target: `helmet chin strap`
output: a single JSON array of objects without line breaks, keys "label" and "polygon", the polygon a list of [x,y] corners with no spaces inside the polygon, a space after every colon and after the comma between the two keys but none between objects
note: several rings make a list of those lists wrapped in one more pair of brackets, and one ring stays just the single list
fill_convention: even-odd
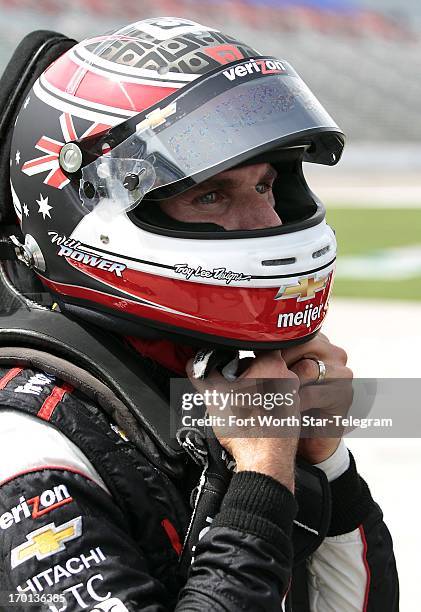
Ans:
[{"label": "helmet chin strap", "polygon": [[239,363],[239,351],[235,349],[201,349],[195,355],[192,366],[192,372],[193,378],[200,380],[204,380],[210,373],[215,368],[220,371],[226,380],[231,381],[236,380]]}]

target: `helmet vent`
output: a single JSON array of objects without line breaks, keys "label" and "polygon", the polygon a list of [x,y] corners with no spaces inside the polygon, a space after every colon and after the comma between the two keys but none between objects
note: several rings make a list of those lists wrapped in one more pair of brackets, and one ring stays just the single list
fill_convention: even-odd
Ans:
[{"label": "helmet vent", "polygon": [[291,257],[289,258],[265,260],[261,262],[263,266],[276,266],[292,264],[296,262],[296,258],[295,257]]},{"label": "helmet vent", "polygon": [[326,246],[314,252],[313,251],[312,258],[314,259],[318,258],[322,256],[327,253],[330,249],[330,245],[326,245]]}]

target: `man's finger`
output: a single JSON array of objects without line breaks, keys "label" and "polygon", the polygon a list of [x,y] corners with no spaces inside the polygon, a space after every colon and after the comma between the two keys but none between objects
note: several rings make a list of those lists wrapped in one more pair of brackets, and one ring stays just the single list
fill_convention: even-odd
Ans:
[{"label": "man's finger", "polygon": [[[318,380],[320,373],[320,369],[318,364],[316,360],[311,358],[305,358],[296,362],[294,365],[290,366],[290,370],[295,373],[298,377],[301,385],[307,384]],[[327,377],[329,366],[325,364],[326,369],[326,373],[325,378]]]},{"label": "man's finger", "polygon": [[347,414],[353,400],[353,393],[352,378],[338,378],[334,377],[329,379],[323,384],[308,384],[300,389],[301,412],[312,409],[340,414],[343,416]]},{"label": "man's finger", "polygon": [[286,363],[289,368],[300,360],[310,358],[319,359],[325,362],[336,363],[346,366],[347,360],[347,355],[345,350],[328,342],[326,338],[317,336],[316,338],[306,343],[282,350],[282,355]]}]

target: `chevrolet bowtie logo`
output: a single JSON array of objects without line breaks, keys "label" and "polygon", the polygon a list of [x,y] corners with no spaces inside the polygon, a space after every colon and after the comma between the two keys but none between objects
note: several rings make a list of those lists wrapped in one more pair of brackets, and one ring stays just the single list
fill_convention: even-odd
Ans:
[{"label": "chevrolet bowtie logo", "polygon": [[54,522],[40,528],[30,533],[26,537],[27,541],[17,547],[11,551],[11,567],[14,568],[35,556],[39,561],[50,556],[59,551],[65,550],[65,543],[80,536],[82,532],[82,518],[79,516],[57,527]]},{"label": "chevrolet bowtie logo", "polygon": [[282,286],[275,297],[275,300],[297,297],[299,301],[314,298],[317,291],[323,290],[326,286],[329,276],[329,275],[317,280],[313,277],[304,278],[299,280],[297,284],[288,286]]}]

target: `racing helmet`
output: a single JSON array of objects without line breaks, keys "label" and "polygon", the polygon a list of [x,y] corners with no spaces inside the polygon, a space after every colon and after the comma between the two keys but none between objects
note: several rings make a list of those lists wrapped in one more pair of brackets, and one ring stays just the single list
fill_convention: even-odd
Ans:
[{"label": "racing helmet", "polygon": [[[325,317],[333,279],[336,250],[335,234],[326,222],[324,206],[306,184],[302,169],[303,161],[331,165],[338,163],[344,144],[344,135],[286,59],[263,56],[249,46],[210,27],[180,18],[146,19],[72,46],[43,72],[24,99],[16,121],[11,146],[10,176],[13,201],[25,240],[26,260],[65,313],[129,335],[167,337],[198,345],[220,345],[251,349],[274,349],[310,339],[319,329]],[[215,224],[179,222],[163,212],[159,203],[184,192],[223,171],[242,165],[269,162],[278,172],[273,188],[276,210],[283,224],[266,229],[227,230]]]}]

